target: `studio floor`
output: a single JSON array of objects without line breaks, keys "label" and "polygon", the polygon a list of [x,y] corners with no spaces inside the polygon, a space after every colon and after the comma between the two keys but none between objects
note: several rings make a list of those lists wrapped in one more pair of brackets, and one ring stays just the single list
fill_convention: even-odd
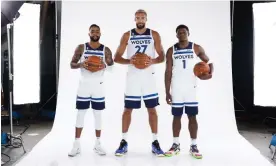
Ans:
[{"label": "studio floor", "polygon": [[[272,135],[270,131],[274,129],[267,130],[263,128],[265,127],[258,125],[254,125],[246,123],[241,123],[241,121],[238,125],[239,131],[242,136],[247,140],[256,148],[260,151],[262,155],[266,157],[267,159],[268,160],[276,166],[276,160],[275,158],[273,162],[271,159],[272,154],[268,146],[270,142]],[[30,152],[35,145],[45,136],[49,133],[52,127],[53,123],[54,122],[45,121],[35,124],[31,124],[27,131],[22,135],[24,141],[24,145],[26,152],[26,153]],[[3,165],[8,166],[13,166],[15,162],[20,160],[21,159],[25,156],[24,152],[22,148],[2,148],[1,151],[6,154],[10,156],[10,161],[7,163]],[[21,133],[24,128],[25,127],[15,126],[14,128],[14,132],[17,133]],[[9,126],[4,125],[2,128],[3,131],[9,131]],[[2,155],[2,161],[7,161],[8,159],[6,156]]]}]

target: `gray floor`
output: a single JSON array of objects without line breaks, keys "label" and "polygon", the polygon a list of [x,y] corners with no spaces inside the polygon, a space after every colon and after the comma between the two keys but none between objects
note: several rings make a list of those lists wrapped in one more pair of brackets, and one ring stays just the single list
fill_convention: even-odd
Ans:
[{"label": "gray floor", "polygon": [[[270,132],[262,127],[251,126],[246,124],[239,124],[239,128],[240,134],[244,136],[250,143],[258,149],[260,150],[261,154],[262,154],[270,161],[276,166],[276,158],[273,162],[270,159],[272,155],[268,146],[271,140],[272,136],[271,132]],[[34,146],[51,130],[53,122],[42,122],[39,124],[32,124],[28,129],[22,136],[24,141],[24,146],[27,152],[27,153],[31,151]],[[7,163],[3,165],[8,166],[12,166],[16,161],[22,159],[20,158],[24,157],[24,153],[23,148],[9,148],[11,149],[5,148],[1,148],[2,152],[11,156],[10,161]],[[25,127],[21,127],[17,126],[19,127],[14,127],[14,131],[15,133],[19,133],[23,131]],[[2,126],[2,130],[5,131],[9,131],[9,126]],[[2,160],[7,162],[8,158],[2,155]]]}]

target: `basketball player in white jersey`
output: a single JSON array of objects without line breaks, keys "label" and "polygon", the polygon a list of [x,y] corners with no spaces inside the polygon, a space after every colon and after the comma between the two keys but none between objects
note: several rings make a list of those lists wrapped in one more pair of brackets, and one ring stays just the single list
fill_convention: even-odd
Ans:
[{"label": "basketball player in white jersey", "polygon": [[[164,61],[165,54],[163,50],[159,33],[155,31],[145,27],[147,19],[147,13],[143,10],[138,10],[135,14],[136,28],[134,28],[129,31],[124,33],[121,39],[120,44],[115,55],[114,61],[120,64],[128,64],[128,70],[126,82],[125,101],[125,108],[122,117],[122,139],[118,148],[115,153],[116,156],[121,156],[125,154],[128,150],[127,136],[129,127],[131,122],[131,114],[133,109],[137,109],[141,108],[141,104],[142,100],[143,100],[148,111],[149,118],[149,122],[151,129],[153,138],[151,148],[152,146],[152,152],[158,156],[164,156],[164,153],[160,147],[157,139],[158,127],[158,120],[157,113],[155,107],[159,105],[158,99],[158,95],[155,82],[154,75],[153,65],[161,63]],[[151,59],[147,64],[147,68],[143,69],[138,69],[132,64],[133,60],[133,56],[138,52],[147,54]],[[123,54],[127,48],[127,58],[123,58]],[[157,58],[155,55],[155,50],[159,56]]]},{"label": "basketball player in white jersey", "polygon": [[[104,75],[105,69],[111,68],[113,64],[112,53],[110,49],[99,42],[100,37],[101,35],[100,28],[97,24],[92,24],[89,29],[90,42],[83,44],[78,45],[76,49],[70,64],[72,69],[81,69],[81,78],[79,82],[79,85],[76,100],[76,109],[78,109],[75,132],[75,141],[72,149],[68,156],[72,157],[80,153],[80,139],[84,123],[84,117],[87,110],[91,107],[93,109],[95,125],[95,129],[96,139],[94,149],[95,152],[100,155],[104,155],[106,154],[105,150],[101,146],[100,140],[101,132],[101,116],[102,112],[105,108],[104,80]],[[95,72],[90,72],[84,62],[90,56],[97,56],[101,57],[103,61],[102,65],[99,65],[100,70]]]},{"label": "basketball player in white jersey", "polygon": [[189,28],[184,25],[179,25],[176,29],[177,37],[179,41],[167,50],[166,57],[165,85],[166,93],[166,97],[167,103],[171,105],[172,109],[173,121],[172,125],[173,129],[173,138],[174,136],[173,144],[169,151],[165,155],[171,156],[176,154],[180,152],[180,148],[179,135],[181,128],[181,118],[184,110],[188,117],[189,121],[188,126],[191,140],[190,153],[193,157],[200,159],[202,156],[198,150],[196,141],[197,137],[197,132],[198,126],[196,116],[198,113],[198,102],[196,98],[196,83],[197,77],[193,74],[193,69],[196,63],[203,61],[209,64],[210,68],[210,73],[199,77],[202,80],[209,80],[212,76],[213,70],[213,66],[209,59],[206,55],[204,49],[199,45],[189,41],[188,39],[189,33]]}]

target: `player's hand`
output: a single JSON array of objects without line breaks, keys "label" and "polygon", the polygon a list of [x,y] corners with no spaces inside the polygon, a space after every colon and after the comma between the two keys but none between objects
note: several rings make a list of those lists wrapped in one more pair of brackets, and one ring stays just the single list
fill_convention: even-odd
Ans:
[{"label": "player's hand", "polygon": [[172,103],[172,98],[170,93],[166,93],[166,100],[167,104],[171,105]]},{"label": "player's hand", "polygon": [[81,62],[81,67],[87,69],[85,70],[89,70],[91,72],[96,72],[105,68],[106,68],[106,66],[104,62],[102,61],[101,60],[101,64],[93,64],[89,63],[86,61],[82,63]]},{"label": "player's hand", "polygon": [[136,60],[135,56],[132,56],[130,60],[130,64],[134,64]]},{"label": "player's hand", "polygon": [[212,74],[207,74],[199,76],[199,79],[204,80],[208,80],[212,78]]},{"label": "player's hand", "polygon": [[88,70],[88,64],[84,62],[81,62],[80,64],[80,68],[84,68]]},{"label": "player's hand", "polygon": [[151,66],[153,61],[152,61],[151,57],[148,56],[148,59],[145,63],[146,67],[147,67]]}]

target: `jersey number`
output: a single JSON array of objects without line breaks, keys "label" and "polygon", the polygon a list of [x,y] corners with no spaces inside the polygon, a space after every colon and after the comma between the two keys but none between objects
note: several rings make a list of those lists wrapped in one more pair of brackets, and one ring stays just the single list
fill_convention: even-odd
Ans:
[{"label": "jersey number", "polygon": [[[140,45],[142,46],[137,45],[137,46],[134,47],[137,48],[136,54],[137,53],[145,53],[146,49],[147,49],[147,45]],[[142,49],[142,50],[141,51],[141,49]]]},{"label": "jersey number", "polygon": [[186,60],[182,60],[183,64],[183,67],[185,70],[186,66]]}]

